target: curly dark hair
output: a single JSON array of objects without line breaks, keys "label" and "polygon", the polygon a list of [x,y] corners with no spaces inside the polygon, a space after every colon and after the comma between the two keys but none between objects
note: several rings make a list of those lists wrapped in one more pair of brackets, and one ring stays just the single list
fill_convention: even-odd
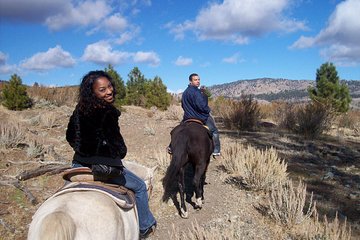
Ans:
[{"label": "curly dark hair", "polygon": [[80,85],[78,100],[77,109],[86,115],[90,114],[95,108],[100,107],[105,107],[111,105],[103,100],[100,99],[96,97],[93,91],[93,86],[95,81],[100,78],[104,77],[108,79],[112,85],[114,89],[113,92],[114,98],[115,100],[116,92],[115,83],[110,75],[104,71],[100,70],[96,70],[98,71],[91,71],[84,76]]}]

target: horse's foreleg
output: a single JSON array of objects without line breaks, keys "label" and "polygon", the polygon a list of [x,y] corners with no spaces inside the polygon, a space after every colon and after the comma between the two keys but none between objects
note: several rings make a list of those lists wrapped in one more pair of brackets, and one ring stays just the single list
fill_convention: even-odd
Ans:
[{"label": "horse's foreleg", "polygon": [[184,194],[185,196],[185,188],[184,175],[184,171],[185,171],[184,167],[180,169],[179,174],[178,185],[179,185],[180,203],[180,213],[182,218],[188,218],[188,213],[186,208]]}]

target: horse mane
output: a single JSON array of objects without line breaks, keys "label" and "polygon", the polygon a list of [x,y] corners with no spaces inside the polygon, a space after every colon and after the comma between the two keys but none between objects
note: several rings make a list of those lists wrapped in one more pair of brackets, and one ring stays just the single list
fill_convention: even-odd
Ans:
[{"label": "horse mane", "polygon": [[44,217],[40,226],[38,238],[36,239],[43,240],[51,239],[56,240],[72,240],[75,238],[76,230],[76,226],[72,218],[67,214],[61,211],[58,211],[51,213]]}]

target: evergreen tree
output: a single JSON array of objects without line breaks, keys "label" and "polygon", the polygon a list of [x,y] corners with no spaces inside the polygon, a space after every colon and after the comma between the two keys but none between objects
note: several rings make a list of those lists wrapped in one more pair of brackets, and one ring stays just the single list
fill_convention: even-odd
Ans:
[{"label": "evergreen tree", "polygon": [[32,103],[31,99],[27,96],[26,88],[23,84],[22,86],[22,81],[20,77],[14,73],[9,81],[9,84],[6,84],[3,90],[3,94],[4,100],[3,105],[7,108],[11,110],[23,110],[23,109],[31,107]]},{"label": "evergreen tree", "polygon": [[146,87],[146,92],[145,96],[146,102],[145,107],[149,108],[153,106],[155,106],[162,110],[166,110],[167,108],[170,104],[171,99],[171,95],[167,92],[167,88],[163,83],[161,78],[157,76],[152,80],[147,82]]},{"label": "evergreen tree", "polygon": [[108,66],[104,71],[108,73],[114,81],[115,82],[115,86],[117,93],[115,101],[115,105],[119,106],[123,104],[126,94],[126,88],[123,80],[121,77],[113,67],[110,63]]},{"label": "evergreen tree", "polygon": [[328,105],[336,112],[346,112],[349,110],[349,106],[351,101],[351,96],[350,98],[349,90],[345,83],[340,84],[338,74],[335,66],[331,63],[325,63],[317,70],[316,77],[316,88],[309,88],[309,95],[312,101]]},{"label": "evergreen tree", "polygon": [[128,80],[126,84],[126,88],[127,90],[125,99],[127,104],[145,107],[146,103],[145,99],[146,89],[146,85],[147,81],[144,76],[141,72],[137,67],[134,67],[128,75]]}]

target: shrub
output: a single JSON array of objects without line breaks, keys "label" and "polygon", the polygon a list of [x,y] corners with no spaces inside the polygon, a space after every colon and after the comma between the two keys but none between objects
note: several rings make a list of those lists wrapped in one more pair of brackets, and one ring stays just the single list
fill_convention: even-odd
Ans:
[{"label": "shrub", "polygon": [[303,107],[298,109],[296,112],[296,120],[298,124],[295,128],[295,132],[304,136],[307,138],[314,139],[321,135],[324,131],[329,130],[331,126],[331,122],[333,118],[333,114],[327,106],[322,104],[313,102],[314,103],[309,103]]},{"label": "shrub", "polygon": [[9,83],[10,84],[5,85],[4,89],[3,90],[3,96],[4,100],[3,105],[10,110],[22,110],[28,108],[32,106],[32,101],[28,96],[26,91],[26,87],[22,85],[22,81],[20,77],[15,74],[11,76]]},{"label": "shrub", "polygon": [[270,216],[277,222],[287,227],[292,227],[301,223],[310,218],[313,213],[315,209],[316,203],[312,201],[313,195],[311,194],[307,211],[304,214],[304,210],[306,201],[306,185],[299,181],[298,186],[294,188],[292,181],[288,180],[283,185],[279,185],[273,186],[269,196],[269,200]]},{"label": "shrub", "polygon": [[246,130],[254,130],[254,129],[261,118],[260,108],[257,101],[254,100],[252,95],[243,95],[240,102],[241,104],[241,108],[239,114],[239,129]]},{"label": "shrub", "polygon": [[296,105],[291,103],[287,103],[278,108],[277,113],[277,118],[280,127],[284,128],[293,132],[295,132],[295,128],[297,124],[296,119]]},{"label": "shrub", "polygon": [[224,124],[226,128],[241,130],[246,130],[253,131],[257,125],[261,117],[260,108],[258,104],[251,95],[243,95],[240,101],[238,102],[228,100],[224,100],[223,104],[225,104],[221,113],[221,116],[224,120]]},{"label": "shrub", "polygon": [[156,161],[157,164],[156,164],[159,168],[160,173],[164,175],[165,175],[167,169],[170,164],[171,158],[169,154],[167,152],[165,148],[164,149],[160,149],[154,153],[154,154]]},{"label": "shrub", "polygon": [[360,125],[360,111],[353,110],[342,114],[337,117],[338,127],[342,128],[357,129]]},{"label": "shrub", "polygon": [[31,158],[36,158],[44,155],[45,150],[44,146],[36,141],[30,141],[29,146],[26,152],[28,157]]},{"label": "shrub", "polygon": [[319,103],[313,102],[309,102],[308,104],[302,105],[286,104],[281,110],[280,108],[278,115],[282,117],[280,117],[280,126],[294,133],[302,135],[307,138],[312,139],[319,137],[323,132],[329,130],[334,116],[333,112],[331,112],[331,108],[326,105]]},{"label": "shrub", "polygon": [[56,120],[57,122],[56,115],[54,112],[49,112],[44,114],[43,114],[39,116],[41,126],[47,129],[50,129],[56,126]]},{"label": "shrub", "polygon": [[0,131],[0,148],[5,148],[5,149],[17,147],[17,145],[23,142],[25,138],[25,135],[19,124],[16,126],[8,124],[1,124]]},{"label": "shrub", "polygon": [[337,212],[333,221],[328,221],[326,214],[324,217],[324,221],[322,222],[319,221],[319,217],[317,212],[315,208],[313,219],[309,223],[309,224],[304,231],[305,233],[306,239],[311,240],[318,240],[322,239],[331,240],[351,240],[351,227],[347,223],[346,218],[342,223],[339,221]]},{"label": "shrub", "polygon": [[225,145],[223,152],[223,164],[225,169],[231,174],[237,178],[248,188],[254,190],[260,190],[269,191],[273,184],[279,184],[287,179],[287,165],[283,160],[279,159],[277,152],[274,148],[263,150],[258,150],[251,146],[245,147],[241,144],[237,143],[229,143]]},{"label": "shrub", "polygon": [[174,105],[169,105],[171,106],[167,109],[165,118],[169,120],[173,120],[180,121],[183,119],[183,115],[184,113],[182,108],[180,107],[182,106]]}]

